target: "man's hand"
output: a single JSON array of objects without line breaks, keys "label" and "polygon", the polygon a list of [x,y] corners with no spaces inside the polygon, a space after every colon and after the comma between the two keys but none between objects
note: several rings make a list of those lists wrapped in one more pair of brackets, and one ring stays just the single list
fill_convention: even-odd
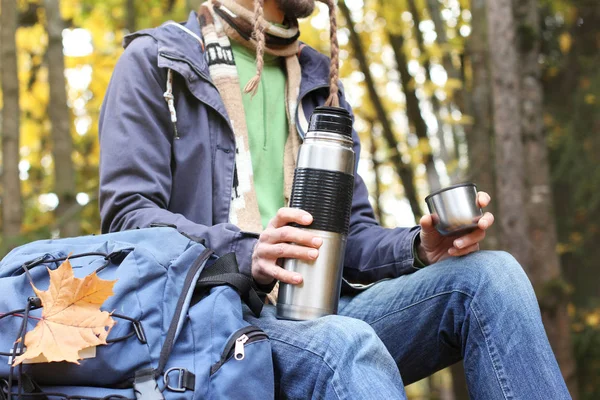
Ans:
[{"label": "man's hand", "polygon": [[303,278],[300,274],[284,270],[281,266],[282,259],[289,258],[311,261],[316,260],[319,254],[318,248],[324,243],[322,239],[309,232],[287,225],[293,222],[302,225],[310,225],[313,219],[311,215],[303,210],[291,208],[281,208],[269,223],[267,228],[262,232],[252,254],[252,275],[255,281],[262,285],[266,285],[276,280],[291,284],[300,284]]},{"label": "man's hand", "polygon": [[[437,232],[434,227],[431,215],[426,215],[421,218],[420,223],[422,229],[420,235],[420,243],[417,250],[419,259],[427,264],[432,264],[443,260],[452,256],[462,256],[479,250],[479,244],[485,237],[485,232],[494,222],[494,216],[487,211],[478,222],[478,228],[471,232],[462,236],[443,236]],[[487,193],[483,192],[479,192],[477,196],[477,202],[480,208],[484,208],[490,203],[491,199]]]}]

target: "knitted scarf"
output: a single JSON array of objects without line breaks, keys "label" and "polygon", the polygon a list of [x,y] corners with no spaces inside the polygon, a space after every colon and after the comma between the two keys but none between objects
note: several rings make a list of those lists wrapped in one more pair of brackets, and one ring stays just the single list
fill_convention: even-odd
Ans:
[{"label": "knitted scarf", "polygon": [[[258,42],[253,38],[254,14],[231,0],[212,0],[202,4],[199,11],[199,21],[204,39],[210,75],[221,96],[230,119],[234,133],[236,146],[235,161],[235,168],[229,216],[229,222],[236,225],[244,231],[262,232],[262,224],[253,179],[253,174],[246,122],[239,79],[229,40],[233,40],[251,49],[256,50]],[[294,119],[299,92],[301,72],[297,55],[299,46],[297,39],[299,35],[297,24],[295,21],[287,28],[276,26],[262,19],[259,22],[265,35],[265,47],[262,51],[284,58],[286,73],[286,110],[289,130],[284,155],[284,197],[287,205],[291,192],[295,165],[300,142],[295,126]],[[252,92],[256,90],[260,81],[260,74],[246,85],[246,92]],[[262,63],[262,56],[257,58],[257,64]]]}]

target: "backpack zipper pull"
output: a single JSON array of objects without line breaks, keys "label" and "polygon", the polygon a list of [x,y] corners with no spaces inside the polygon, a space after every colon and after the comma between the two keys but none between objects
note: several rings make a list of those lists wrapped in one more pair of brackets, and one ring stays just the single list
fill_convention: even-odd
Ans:
[{"label": "backpack zipper pull", "polygon": [[244,348],[244,344],[248,341],[249,337],[245,334],[244,334],[237,339],[236,340],[235,347],[234,358],[239,361],[243,360],[245,356]]}]

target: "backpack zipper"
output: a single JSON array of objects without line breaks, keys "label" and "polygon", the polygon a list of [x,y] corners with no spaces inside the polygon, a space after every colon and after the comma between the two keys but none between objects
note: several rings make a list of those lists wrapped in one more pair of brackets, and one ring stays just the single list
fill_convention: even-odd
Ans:
[{"label": "backpack zipper", "polygon": [[252,326],[247,326],[237,331],[228,341],[225,346],[220,359],[218,362],[211,366],[210,376],[214,374],[228,361],[233,358],[237,361],[242,361],[245,357],[245,347],[250,344],[258,341],[268,339],[268,335],[258,327]]}]

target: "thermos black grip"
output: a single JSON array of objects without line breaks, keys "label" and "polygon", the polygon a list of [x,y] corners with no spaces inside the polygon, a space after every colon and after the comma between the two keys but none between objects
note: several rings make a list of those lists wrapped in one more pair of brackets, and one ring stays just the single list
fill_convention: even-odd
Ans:
[{"label": "thermos black grip", "polygon": [[308,212],[313,216],[313,223],[309,226],[293,225],[300,227],[337,233],[347,235],[349,230],[349,223],[351,211],[354,185],[354,176],[342,172],[308,168],[297,168],[295,172],[293,189],[290,201],[290,207],[299,208]]}]

